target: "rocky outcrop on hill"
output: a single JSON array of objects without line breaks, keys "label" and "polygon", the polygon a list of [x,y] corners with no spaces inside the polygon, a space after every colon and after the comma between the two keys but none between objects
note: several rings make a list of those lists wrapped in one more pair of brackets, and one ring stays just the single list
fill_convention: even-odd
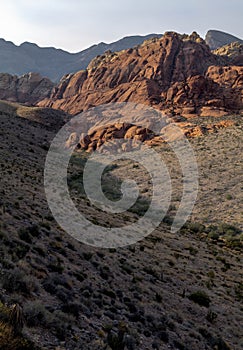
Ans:
[{"label": "rocky outcrop on hill", "polygon": [[120,148],[124,151],[129,151],[135,148],[140,146],[142,142],[154,144],[158,141],[163,141],[159,135],[155,135],[152,131],[147,128],[140,126],[135,125],[128,123],[117,123],[113,125],[103,126],[91,131],[86,135],[82,134],[80,135],[76,132],[72,133],[66,143],[66,147],[71,147],[78,143],[78,147],[86,151],[91,152],[97,149],[102,152],[106,149],[101,147],[108,142],[111,142],[112,140],[119,139],[129,140],[129,142],[124,143],[120,145],[118,143],[117,145],[113,144],[113,147]]},{"label": "rocky outcrop on hill", "polygon": [[243,66],[243,43],[238,42],[234,42],[227,45],[221,47],[213,51],[214,54],[222,56],[227,57],[230,59],[231,64]]},{"label": "rocky outcrop on hill", "polygon": [[191,114],[208,115],[220,115],[223,113],[235,112],[243,108],[242,82],[243,80],[243,67],[233,66],[210,66],[206,71],[204,75],[197,75],[187,78],[186,81],[174,83],[163,95],[166,101],[167,109],[169,106],[173,113],[180,114],[187,116]]},{"label": "rocky outcrop on hill", "polygon": [[211,113],[217,114],[237,112],[243,108],[242,99],[242,81],[243,67],[231,66],[228,57],[214,55],[206,44],[195,32],[190,35],[182,35],[172,32],[168,32],[161,38],[152,39],[133,49],[126,50],[116,53],[109,52],[94,59],[86,70],[73,74],[67,75],[63,78],[59,85],[54,88],[50,97],[41,101],[38,105],[61,109],[73,115],[77,114],[94,106],[111,102],[137,102],[152,106],[165,112],[170,116],[180,115],[181,116],[196,115]]},{"label": "rocky outcrop on hill", "polygon": [[48,78],[42,78],[39,74],[35,73],[29,73],[24,75],[20,77],[15,76],[5,73],[0,73],[0,99],[15,102],[31,104],[35,104],[39,101],[50,96],[50,93],[54,85]]},{"label": "rocky outcrop on hill", "polygon": [[215,30],[209,30],[206,35],[205,40],[207,44],[211,48],[209,49],[214,50],[223,46],[234,42],[238,42],[243,43],[243,40],[236,37],[232,35],[221,31]]},{"label": "rocky outcrop on hill", "polygon": [[[90,129],[87,134],[83,133],[78,130],[71,132],[66,142],[65,147],[68,148],[74,148],[81,149],[87,152],[92,152],[96,150],[101,153],[105,153],[116,152],[120,153],[133,151],[141,148],[143,144],[151,146],[160,145],[165,142],[162,128],[158,133],[152,132],[149,127],[123,122],[117,122],[117,123],[100,126]],[[196,125],[190,122],[181,122],[180,125],[184,135],[188,138],[193,138],[216,132],[221,129],[234,125],[234,121],[225,119],[227,120],[214,121],[213,123],[205,123],[200,125]],[[182,137],[181,132],[177,135],[174,134],[175,137]],[[165,123],[164,127],[169,124]]]}]

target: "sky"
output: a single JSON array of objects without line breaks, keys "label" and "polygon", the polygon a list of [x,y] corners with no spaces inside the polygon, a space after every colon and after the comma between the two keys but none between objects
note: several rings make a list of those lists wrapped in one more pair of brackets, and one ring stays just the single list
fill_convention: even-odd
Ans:
[{"label": "sky", "polygon": [[243,39],[243,0],[134,0],[44,0],[0,0],[0,38],[13,42],[18,45],[26,41],[35,43],[42,47],[51,46],[73,52],[77,52],[99,42],[111,42],[129,35],[142,35],[152,33],[162,33],[173,30],[182,33],[190,33],[196,30],[203,38],[209,29],[215,29],[224,31],[239,37]]}]

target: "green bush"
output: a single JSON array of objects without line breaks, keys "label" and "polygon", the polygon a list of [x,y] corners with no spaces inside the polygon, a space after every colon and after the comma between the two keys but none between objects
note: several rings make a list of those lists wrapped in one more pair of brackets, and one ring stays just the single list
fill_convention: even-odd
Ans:
[{"label": "green bush", "polygon": [[208,295],[203,291],[197,291],[191,294],[190,293],[189,299],[198,304],[201,306],[209,307],[211,301]]},{"label": "green bush", "polygon": [[205,230],[205,226],[203,224],[196,222],[189,222],[186,224],[186,228],[195,233],[200,233],[204,231]]}]

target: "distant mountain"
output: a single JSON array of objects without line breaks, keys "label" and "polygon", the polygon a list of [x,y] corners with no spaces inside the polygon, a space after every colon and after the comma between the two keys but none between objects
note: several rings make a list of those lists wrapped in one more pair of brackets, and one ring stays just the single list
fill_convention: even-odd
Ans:
[{"label": "distant mountain", "polygon": [[0,38],[0,73],[7,73],[15,75],[22,75],[31,72],[35,72],[56,82],[64,75],[68,73],[73,73],[87,68],[88,65],[91,60],[98,55],[101,55],[108,50],[115,51],[119,51],[133,47],[152,37],[157,37],[161,34],[151,34],[144,36],[129,36],[109,44],[102,42],[89,48],[77,53],[69,53],[69,52],[51,47],[46,48],[42,48],[35,44],[26,42],[18,46],[11,42]]},{"label": "distant mountain", "polygon": [[218,49],[218,48],[229,44],[234,42],[238,42],[243,43],[243,40],[232,35],[221,31],[215,30],[209,30],[206,35],[205,40],[206,42],[209,46],[211,50],[213,50]]},{"label": "distant mountain", "polygon": [[[25,42],[18,46],[11,42],[0,38],[0,73],[7,73],[20,76],[30,72],[38,73],[42,76],[47,77],[56,83],[65,75],[69,73],[74,73],[81,70],[86,69],[92,59],[109,51],[115,52],[127,49],[132,48],[153,37],[159,37],[163,35],[159,34],[150,34],[143,36],[128,36],[109,44],[103,42],[76,53],[70,53],[66,51],[52,47],[47,47],[43,48],[33,43]],[[206,36],[205,40],[209,47],[213,50],[236,41],[243,43],[242,40],[229,34],[215,30],[209,30]]]}]

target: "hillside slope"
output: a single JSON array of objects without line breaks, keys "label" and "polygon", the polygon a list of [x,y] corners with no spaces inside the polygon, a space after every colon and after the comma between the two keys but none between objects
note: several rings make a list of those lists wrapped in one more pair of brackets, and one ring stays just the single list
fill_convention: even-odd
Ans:
[{"label": "hillside slope", "polygon": [[[241,309],[242,289],[239,225],[240,211],[239,200],[242,175],[240,164],[242,125],[242,120],[238,117],[238,125],[211,135],[193,140],[192,144],[198,159],[200,175],[200,187],[199,196],[192,218],[197,221],[189,223],[175,235],[170,232],[169,222],[180,202],[180,174],[173,156],[166,146],[156,149],[165,159],[173,177],[174,194],[166,222],[161,224],[152,235],[129,247],[109,250],[95,248],[79,243],[63,232],[52,217],[46,201],[43,183],[43,173],[47,149],[57,130],[65,120],[62,113],[51,111],[47,117],[47,110],[28,108],[15,105],[2,102],[0,106],[1,131],[0,136],[1,195],[0,210],[1,225],[0,230],[0,300],[4,305],[18,303],[23,309],[25,325],[20,333],[27,339],[31,339],[41,349],[89,350],[112,349],[119,339],[130,349],[136,350],[157,349],[164,350],[171,349],[206,350],[215,349],[228,350],[239,349],[242,319]],[[116,226],[137,220],[143,205],[131,212],[126,212],[118,218],[101,211],[90,204],[81,188],[81,177],[85,159],[79,152],[72,156],[68,173],[68,180],[71,196],[80,211],[97,225]],[[129,162],[119,163],[110,169],[104,180],[107,188],[114,191],[114,181],[129,174],[141,184],[141,196],[146,195],[149,183],[143,168]],[[10,340],[4,338],[5,334],[0,326],[0,344],[5,344],[6,350]],[[0,317],[7,322],[1,303]],[[57,129],[47,125],[48,119]]]}]

